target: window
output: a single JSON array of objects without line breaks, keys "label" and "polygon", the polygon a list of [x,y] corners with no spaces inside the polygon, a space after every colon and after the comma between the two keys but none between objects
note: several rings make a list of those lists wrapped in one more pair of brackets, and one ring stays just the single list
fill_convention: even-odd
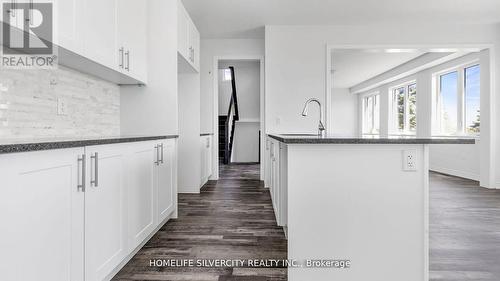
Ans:
[{"label": "window", "polygon": [[232,80],[232,76],[231,71],[230,69],[223,69],[223,81],[230,81]]},{"label": "window", "polygon": [[476,64],[457,68],[442,74],[437,75],[438,83],[437,99],[436,100],[437,134],[442,135],[476,135],[480,133],[480,66]]},{"label": "window", "polygon": [[379,134],[380,122],[380,94],[373,94],[363,98],[363,108],[362,112],[363,116],[362,133],[365,135],[375,135]]},{"label": "window", "polygon": [[464,83],[465,93],[465,132],[468,134],[480,134],[480,69],[479,65],[475,65],[465,69],[465,79]]},{"label": "window", "polygon": [[392,126],[391,130],[393,134],[416,134],[417,122],[417,87],[416,83],[412,82],[396,87],[391,90],[392,94],[392,116],[391,120]]}]

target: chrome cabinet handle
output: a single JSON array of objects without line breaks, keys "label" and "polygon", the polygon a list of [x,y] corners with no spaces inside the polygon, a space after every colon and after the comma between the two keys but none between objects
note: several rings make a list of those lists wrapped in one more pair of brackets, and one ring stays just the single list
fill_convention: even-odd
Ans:
[{"label": "chrome cabinet handle", "polygon": [[82,183],[77,185],[78,190],[80,190],[83,192],[85,192],[86,184],[86,157],[84,153],[83,155],[78,157],[78,163],[81,164],[81,176],[80,178],[81,182]]},{"label": "chrome cabinet handle", "polygon": [[126,61],[126,66],[125,68],[128,72],[130,69],[130,52],[128,49],[125,53]]},{"label": "chrome cabinet handle", "polygon": [[98,165],[99,161],[98,158],[98,154],[97,152],[90,158],[94,160],[94,179],[90,182],[94,187],[98,187],[99,181],[99,172]]},{"label": "chrome cabinet handle", "polygon": [[162,165],[164,162],[164,144],[162,144],[164,143],[160,144],[161,152],[161,159],[160,161]]},{"label": "chrome cabinet handle", "polygon": [[155,145],[156,153],[156,157],[154,163],[154,164],[158,166],[159,164],[159,145],[157,145],[156,147]]},{"label": "chrome cabinet handle", "polygon": [[119,67],[123,69],[124,67],[124,49],[122,46],[119,50]]}]

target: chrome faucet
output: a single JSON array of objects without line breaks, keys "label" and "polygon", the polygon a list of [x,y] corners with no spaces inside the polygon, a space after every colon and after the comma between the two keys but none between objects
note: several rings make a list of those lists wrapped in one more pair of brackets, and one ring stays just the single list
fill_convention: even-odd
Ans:
[{"label": "chrome faucet", "polygon": [[318,136],[320,137],[324,136],[325,130],[325,128],[323,124],[323,112],[321,103],[318,99],[314,98],[310,98],[312,99],[307,100],[304,106],[304,108],[302,112],[302,116],[304,116],[304,117],[308,115],[308,107],[311,102],[316,102],[319,106],[320,112],[319,119],[318,132]]}]

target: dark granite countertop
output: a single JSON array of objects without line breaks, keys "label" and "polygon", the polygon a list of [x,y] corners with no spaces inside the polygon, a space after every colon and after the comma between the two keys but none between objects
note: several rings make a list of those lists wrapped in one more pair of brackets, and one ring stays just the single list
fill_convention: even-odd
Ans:
[{"label": "dark granite countertop", "polygon": [[200,136],[208,136],[213,135],[213,133],[200,133]]},{"label": "dark granite countertop", "polygon": [[388,137],[384,138],[378,137],[355,137],[333,136],[318,137],[317,135],[297,134],[269,134],[268,136],[286,144],[475,144],[475,138],[440,137],[427,138],[405,137]]},{"label": "dark granite countertop", "polygon": [[79,147],[99,145],[110,144],[155,140],[177,138],[177,135],[161,135],[159,136],[113,136],[99,137],[77,138],[56,138],[34,139],[10,139],[0,140],[0,154],[22,152],[45,150]]}]

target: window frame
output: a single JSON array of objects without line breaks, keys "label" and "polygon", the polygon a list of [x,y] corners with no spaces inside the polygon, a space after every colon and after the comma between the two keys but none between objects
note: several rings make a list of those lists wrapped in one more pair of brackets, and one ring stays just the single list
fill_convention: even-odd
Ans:
[{"label": "window frame", "polygon": [[[365,94],[361,96],[362,100],[361,105],[361,134],[364,136],[379,136],[380,134],[380,104],[381,96],[379,91],[375,91],[377,92],[371,92],[367,94]],[[371,118],[372,122],[371,127],[371,132],[366,132],[365,134],[366,122],[367,118],[366,116],[368,104],[368,99],[371,99],[369,98],[373,98],[374,103],[372,105],[372,114]],[[374,131],[376,127],[375,109],[377,106],[377,99],[378,101],[378,111],[379,116],[378,125],[378,132],[374,132]]]},{"label": "window frame", "polygon": [[[475,66],[479,66],[480,72],[480,78],[481,76],[481,65],[478,59],[467,63],[458,65],[451,68],[433,73],[433,80],[435,84],[434,91],[433,105],[434,117],[433,119],[435,126],[433,126],[433,136],[443,136],[450,137],[457,136],[478,138],[481,133],[468,133],[466,129],[466,79],[465,74],[467,69]],[[455,72],[457,72],[457,132],[450,134],[443,132],[443,124],[441,108],[442,101],[441,92],[441,77]],[[479,88],[481,98],[481,87],[480,90]]]},{"label": "window frame", "polygon": [[[417,135],[418,121],[416,125],[415,130],[410,130],[410,116],[408,112],[410,107],[409,96],[409,88],[414,85],[416,88],[416,108],[415,113],[416,119],[418,112],[418,87],[416,79],[412,79],[388,88],[391,107],[390,105],[389,120],[390,124],[389,131],[389,135],[406,136],[413,136]],[[398,115],[398,110],[397,108],[398,104],[395,98],[395,94],[398,89],[405,88],[404,97],[404,121],[403,130],[399,130]]]}]

